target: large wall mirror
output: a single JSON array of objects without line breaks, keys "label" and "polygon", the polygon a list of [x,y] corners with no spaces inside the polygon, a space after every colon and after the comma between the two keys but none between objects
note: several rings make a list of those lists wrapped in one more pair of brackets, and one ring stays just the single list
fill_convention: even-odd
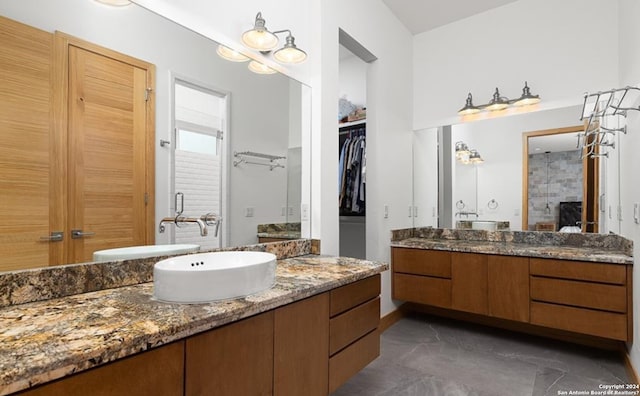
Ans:
[{"label": "large wall mirror", "polygon": [[[582,159],[577,146],[579,133],[582,129],[581,105],[550,109],[414,131],[414,207],[414,227],[429,226],[451,228],[458,226],[468,227],[471,221],[482,220],[494,222],[513,231],[545,230],[583,232],[616,232],[615,208],[618,195],[618,164],[615,150],[611,150],[608,156],[597,159]],[[477,151],[484,162],[468,163],[456,159],[455,148],[457,142],[462,142],[469,148]]]},{"label": "large wall mirror", "polygon": [[[248,70],[247,63],[230,62],[217,56],[217,43],[139,6],[109,7],[92,0],[60,0],[53,2],[0,0],[1,31],[0,83],[3,87],[0,110],[4,146],[0,151],[0,216],[4,219],[0,229],[0,271],[92,261],[94,251],[136,245],[195,244],[205,249],[258,243],[258,230],[272,230],[285,239],[310,237],[310,221],[301,218],[302,196],[308,196],[309,154],[303,144],[310,141],[310,88],[281,74],[257,74]],[[218,227],[198,220],[209,213],[222,220]],[[161,220],[181,215],[194,221],[175,226],[175,222]]]}]

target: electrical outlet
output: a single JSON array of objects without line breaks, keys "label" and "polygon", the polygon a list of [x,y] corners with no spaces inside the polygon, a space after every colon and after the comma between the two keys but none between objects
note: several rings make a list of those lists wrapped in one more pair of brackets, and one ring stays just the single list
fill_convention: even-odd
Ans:
[{"label": "electrical outlet", "polygon": [[412,206],[409,206],[408,209],[408,217],[412,217],[413,215]]},{"label": "electrical outlet", "polygon": [[385,219],[389,217],[389,206],[385,204],[383,207],[383,215]]},{"label": "electrical outlet", "polygon": [[281,207],[281,216],[285,216],[286,214],[286,209],[283,205],[283,207]]},{"label": "electrical outlet", "polygon": [[515,209],[514,212],[514,216],[520,216],[520,211],[519,209]]},{"label": "electrical outlet", "polygon": [[436,207],[432,207],[432,217],[434,217],[434,219],[437,215],[437,209]]},{"label": "electrical outlet", "polygon": [[413,217],[416,217],[417,219],[418,215],[418,206],[413,206]]},{"label": "electrical outlet", "polygon": [[301,220],[308,221],[309,219],[309,209],[308,204],[302,204],[301,207]]},{"label": "electrical outlet", "polygon": [[254,207],[246,207],[245,210],[245,217],[253,217],[254,215]]},{"label": "electrical outlet", "polygon": [[635,224],[640,224],[640,203],[634,203],[633,208],[633,215]]},{"label": "electrical outlet", "polygon": [[289,208],[288,206],[288,214],[289,216],[293,216],[294,214],[294,208],[290,206]]}]

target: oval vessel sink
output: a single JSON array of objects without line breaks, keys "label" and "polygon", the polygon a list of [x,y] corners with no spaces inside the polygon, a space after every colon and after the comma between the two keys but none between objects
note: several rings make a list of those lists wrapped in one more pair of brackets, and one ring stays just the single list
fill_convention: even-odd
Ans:
[{"label": "oval vessel sink", "polygon": [[93,261],[112,261],[124,259],[133,259],[138,258],[171,255],[184,254],[198,252],[200,249],[200,245],[194,244],[169,244],[165,245],[148,245],[109,249],[97,251],[93,252]]},{"label": "oval vessel sink", "polygon": [[155,264],[153,277],[154,287],[153,297],[161,301],[183,303],[200,303],[242,297],[271,288],[275,281],[276,257],[273,253],[242,251],[231,251],[229,252],[215,252],[186,255],[162,260]]}]

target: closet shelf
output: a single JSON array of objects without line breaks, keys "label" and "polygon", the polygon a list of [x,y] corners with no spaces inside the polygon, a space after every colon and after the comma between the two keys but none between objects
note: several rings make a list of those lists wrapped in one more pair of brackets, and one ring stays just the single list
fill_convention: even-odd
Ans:
[{"label": "closet shelf", "polygon": [[[276,168],[285,168],[285,166],[278,161],[282,159],[286,159],[286,156],[280,156],[268,154],[249,151],[242,152],[234,152],[234,157],[239,159],[233,161],[234,168],[243,163],[254,165],[264,166],[268,166],[271,171]],[[252,158],[262,161],[266,160],[267,162],[261,162],[251,161]]]},{"label": "closet shelf", "polygon": [[356,126],[360,126],[364,124],[366,124],[366,119],[362,119],[362,120],[353,121],[349,122],[339,123],[339,128],[343,128]]}]

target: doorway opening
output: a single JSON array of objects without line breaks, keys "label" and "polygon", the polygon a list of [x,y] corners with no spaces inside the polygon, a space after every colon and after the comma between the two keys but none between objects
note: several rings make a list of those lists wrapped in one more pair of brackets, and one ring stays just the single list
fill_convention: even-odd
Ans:
[{"label": "doorway opening", "polygon": [[366,259],[366,196],[367,182],[366,178],[367,144],[367,76],[370,62],[378,59],[353,38],[341,29],[339,35],[339,88],[338,113],[339,129],[338,147],[339,163],[338,169],[339,241],[339,256]]},{"label": "doorway opening", "polygon": [[201,235],[200,227],[171,227],[171,239],[173,243],[200,245],[201,250],[223,247],[227,228],[225,211],[226,207],[225,196],[227,175],[225,142],[227,125],[228,105],[227,94],[215,90],[181,78],[174,78],[173,89],[173,106],[174,140],[172,155],[172,200],[174,213],[197,218],[208,215],[221,216],[224,221],[216,234],[215,227],[205,235]]}]

